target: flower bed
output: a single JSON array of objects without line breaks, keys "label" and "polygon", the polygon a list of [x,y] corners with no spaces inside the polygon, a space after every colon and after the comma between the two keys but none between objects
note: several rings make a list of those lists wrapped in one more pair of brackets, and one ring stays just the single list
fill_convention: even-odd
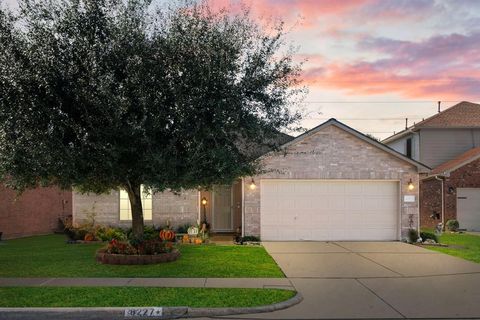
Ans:
[{"label": "flower bed", "polygon": [[100,263],[106,264],[121,265],[140,265],[161,263],[173,261],[177,260],[181,256],[180,252],[176,249],[174,249],[170,252],[161,253],[152,255],[133,254],[120,254],[108,253],[106,248],[100,249],[96,252],[96,261]]}]

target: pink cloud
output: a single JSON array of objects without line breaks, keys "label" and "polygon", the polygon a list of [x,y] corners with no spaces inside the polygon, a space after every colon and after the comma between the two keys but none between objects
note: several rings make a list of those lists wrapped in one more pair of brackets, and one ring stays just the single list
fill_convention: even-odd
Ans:
[{"label": "pink cloud", "polygon": [[344,91],[349,94],[364,95],[372,95],[392,93],[398,93],[408,98],[457,99],[466,99],[479,100],[480,76],[480,48],[477,44],[480,40],[480,33],[473,33],[469,35],[454,34],[442,36],[435,36],[419,42],[403,41],[381,38],[371,38],[360,44],[360,48],[388,55],[389,57],[372,61],[340,62],[328,62],[320,63],[305,70],[303,75],[305,83],[318,88],[332,88]]}]

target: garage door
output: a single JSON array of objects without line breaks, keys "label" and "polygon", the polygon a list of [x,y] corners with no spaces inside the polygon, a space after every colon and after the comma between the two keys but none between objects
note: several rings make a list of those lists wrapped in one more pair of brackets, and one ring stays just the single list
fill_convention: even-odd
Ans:
[{"label": "garage door", "polygon": [[457,219],[459,222],[460,228],[469,230],[470,231],[480,231],[480,188],[457,188]]},{"label": "garage door", "polygon": [[392,181],[359,181],[355,180],[345,181],[319,180],[263,180],[261,182],[261,240],[318,240],[322,241],[343,240],[398,240],[398,203],[399,199],[398,182]]}]

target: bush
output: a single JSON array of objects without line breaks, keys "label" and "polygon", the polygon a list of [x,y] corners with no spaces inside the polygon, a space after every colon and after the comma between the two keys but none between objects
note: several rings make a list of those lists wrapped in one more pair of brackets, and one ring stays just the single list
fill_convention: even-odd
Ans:
[{"label": "bush", "polygon": [[187,233],[190,226],[189,224],[184,224],[186,225],[178,226],[176,232],[176,233],[183,234],[183,233]]},{"label": "bush", "polygon": [[434,241],[438,243],[438,239],[437,235],[431,232],[423,231],[420,234],[420,236],[422,239],[424,241],[428,239],[434,240]]},{"label": "bush", "polygon": [[70,240],[84,240],[86,235],[89,233],[89,230],[84,229],[82,228],[68,227],[64,229],[64,232]]},{"label": "bush", "polygon": [[446,223],[446,228],[450,231],[454,232],[458,231],[459,227],[459,222],[457,220],[453,219],[452,220],[448,220]]},{"label": "bush", "polygon": [[157,228],[153,225],[145,225],[144,227],[144,231],[143,236],[140,237],[140,239],[135,239],[132,228],[127,229],[126,234],[126,239],[135,241],[138,240],[142,240],[140,241],[146,240],[155,239],[159,237],[159,229]]},{"label": "bush", "polygon": [[144,227],[144,239],[147,240],[155,239],[159,237],[159,230],[156,229],[155,226],[152,226],[148,225]]},{"label": "bush", "polygon": [[120,228],[104,227],[100,226],[96,228],[95,237],[100,240],[105,241],[110,241],[114,239],[117,240],[125,240],[127,239],[126,234],[124,230]]},{"label": "bush", "polygon": [[414,229],[409,229],[408,232],[408,238],[409,242],[414,243],[416,243],[418,239],[418,231]]},{"label": "bush", "polygon": [[235,242],[242,244],[245,242],[259,242],[260,240],[260,238],[255,236],[248,236],[240,237],[242,236],[239,236],[235,237]]},{"label": "bush", "polygon": [[164,242],[159,239],[144,240],[136,239],[129,242],[123,241],[119,241],[114,239],[110,241],[107,247],[106,252],[112,254],[135,255],[152,255],[171,252],[174,248],[172,243]]}]

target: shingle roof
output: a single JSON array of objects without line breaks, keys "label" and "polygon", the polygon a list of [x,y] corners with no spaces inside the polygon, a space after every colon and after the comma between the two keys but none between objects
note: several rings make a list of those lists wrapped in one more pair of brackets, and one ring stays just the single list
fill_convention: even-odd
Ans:
[{"label": "shingle roof", "polygon": [[455,158],[440,165],[433,169],[430,173],[434,175],[451,172],[479,158],[480,158],[480,146],[475,148],[471,149]]},{"label": "shingle roof", "polygon": [[473,128],[477,127],[480,128],[480,104],[464,101],[463,101],[455,105],[422,121],[415,124],[404,130],[397,133],[396,134],[385,139],[382,142],[386,143],[394,141],[408,133],[414,131],[424,128]]},{"label": "shingle roof", "polygon": [[477,104],[465,101],[463,101],[445,110],[414,125],[415,130],[416,129],[433,127],[434,128],[449,128],[480,127],[480,104]]}]

